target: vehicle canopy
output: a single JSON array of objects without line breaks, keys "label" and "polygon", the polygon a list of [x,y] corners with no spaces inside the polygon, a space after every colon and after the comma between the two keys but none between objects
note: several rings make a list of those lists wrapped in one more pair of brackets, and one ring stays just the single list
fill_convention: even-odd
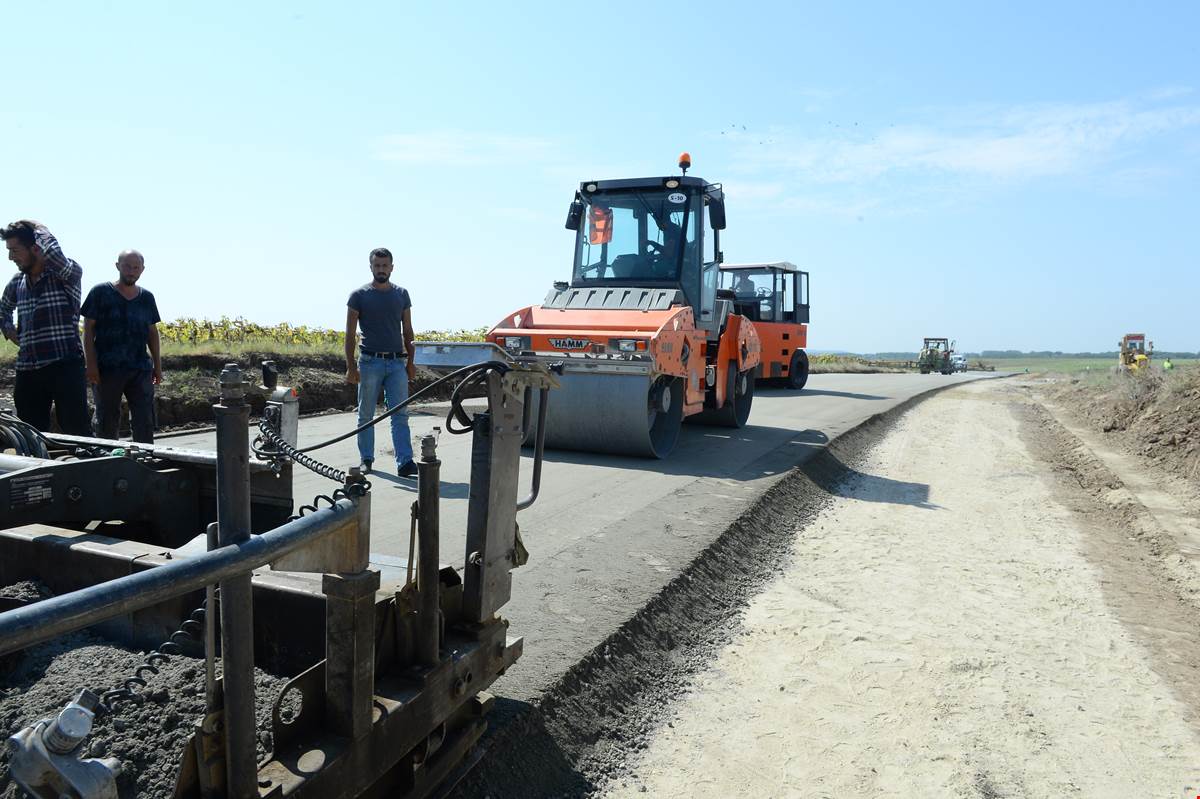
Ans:
[{"label": "vehicle canopy", "polygon": [[[714,309],[720,253],[718,231],[725,227],[723,190],[720,186],[691,175],[582,181],[572,204],[565,227],[577,231],[570,289],[617,287],[677,289],[694,311],[698,328],[716,325]],[[709,212],[706,226],[704,210]]]},{"label": "vehicle canopy", "polygon": [[1145,351],[1146,347],[1146,338],[1145,334],[1136,333],[1125,335],[1121,344],[1121,349],[1128,349]]},{"label": "vehicle canopy", "polygon": [[766,263],[720,264],[719,289],[726,292],[734,302],[736,311],[756,322],[809,323],[809,273],[786,261]]}]

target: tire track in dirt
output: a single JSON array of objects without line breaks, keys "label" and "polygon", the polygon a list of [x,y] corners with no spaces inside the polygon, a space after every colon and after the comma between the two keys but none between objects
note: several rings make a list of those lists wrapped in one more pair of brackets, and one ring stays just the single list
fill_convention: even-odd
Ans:
[{"label": "tire track in dirt", "polygon": [[[1057,494],[1060,476],[1070,488],[1076,475],[1051,469],[1024,442],[1031,435],[1057,454],[1056,443],[1028,418],[1029,403],[999,386],[975,385],[940,394],[900,418],[818,517],[796,531],[792,564],[750,602],[737,632],[685,686],[629,773],[610,784],[610,795],[769,796],[1176,796],[1200,757],[1200,739],[1175,685],[1146,646],[1146,634],[1113,604],[1112,594],[1129,592],[1135,605],[1156,582],[1140,572],[1114,583],[1130,553],[1101,539],[1077,511],[1094,507],[1094,497]],[[1139,606],[1142,624],[1161,624],[1152,602]],[[1193,652],[1200,635],[1183,628],[1179,636]]]},{"label": "tire track in dirt", "polygon": [[644,748],[647,735],[658,726],[683,687],[737,631],[737,622],[747,603],[790,560],[792,540],[830,501],[839,484],[859,473],[857,467],[873,444],[909,409],[942,389],[917,396],[867,420],[838,438],[769,489],[709,547],[631,619],[566,673],[537,706],[498,699],[490,722],[500,731],[488,741],[483,759],[450,796],[460,799],[589,795],[623,771],[631,755]]}]

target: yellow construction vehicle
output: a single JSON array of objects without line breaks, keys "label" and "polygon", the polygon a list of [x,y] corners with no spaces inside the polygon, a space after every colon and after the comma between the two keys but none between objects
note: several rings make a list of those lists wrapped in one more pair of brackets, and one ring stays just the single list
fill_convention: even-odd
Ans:
[{"label": "yellow construction vehicle", "polygon": [[1139,333],[1131,333],[1125,335],[1119,343],[1118,362],[1118,368],[1122,370],[1135,371],[1149,368],[1153,352],[1153,341],[1147,342],[1145,334]]}]

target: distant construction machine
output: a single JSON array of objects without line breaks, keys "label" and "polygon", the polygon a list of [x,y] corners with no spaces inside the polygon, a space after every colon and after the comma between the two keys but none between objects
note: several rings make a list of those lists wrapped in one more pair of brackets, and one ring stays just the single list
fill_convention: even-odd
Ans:
[{"label": "distant construction machine", "polygon": [[954,370],[951,358],[954,352],[953,342],[946,338],[934,338],[928,337],[923,340],[923,345],[918,360],[918,368],[921,374],[936,372],[946,375],[952,374]]},{"label": "distant construction machine", "polygon": [[765,264],[722,264],[720,268],[720,287],[716,296],[732,300],[734,312],[753,322],[762,344],[762,354],[756,377],[760,380],[783,384],[790,389],[803,389],[809,376],[809,359],[804,349],[807,345],[807,325],[809,321],[809,273],[788,262]]},{"label": "distant construction machine", "polygon": [[[679,160],[682,175],[582,182],[570,207],[565,227],[576,232],[574,263],[570,282],[556,282],[543,303],[510,313],[486,337],[517,361],[550,363],[562,381],[547,413],[546,446],[664,458],[675,447],[683,420],[738,428],[747,424],[763,354],[762,335],[752,320],[738,311],[737,295],[721,289],[720,231],[726,227],[723,187],[686,174],[691,158],[685,152]],[[788,263],[744,267],[770,276],[763,290],[792,292],[777,301],[797,319],[798,271]],[[764,375],[790,375],[790,366]],[[776,289],[778,272],[788,276]]]},{"label": "distant construction machine", "polygon": [[1129,371],[1136,371],[1149,368],[1153,352],[1153,342],[1147,342],[1145,333],[1131,333],[1125,335],[1119,343],[1118,362],[1118,369]]}]

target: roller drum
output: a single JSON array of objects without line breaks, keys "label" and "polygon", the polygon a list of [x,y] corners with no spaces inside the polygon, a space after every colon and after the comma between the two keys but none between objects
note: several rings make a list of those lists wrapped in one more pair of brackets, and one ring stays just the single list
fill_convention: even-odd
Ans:
[{"label": "roller drum", "polygon": [[[662,458],[674,448],[681,427],[684,385],[682,379],[665,377],[653,378],[648,374],[568,373],[560,377],[561,387],[550,395],[547,417],[546,446],[550,448]],[[535,394],[530,419],[537,419],[537,398]],[[532,442],[534,422],[531,421],[527,444]]]}]

